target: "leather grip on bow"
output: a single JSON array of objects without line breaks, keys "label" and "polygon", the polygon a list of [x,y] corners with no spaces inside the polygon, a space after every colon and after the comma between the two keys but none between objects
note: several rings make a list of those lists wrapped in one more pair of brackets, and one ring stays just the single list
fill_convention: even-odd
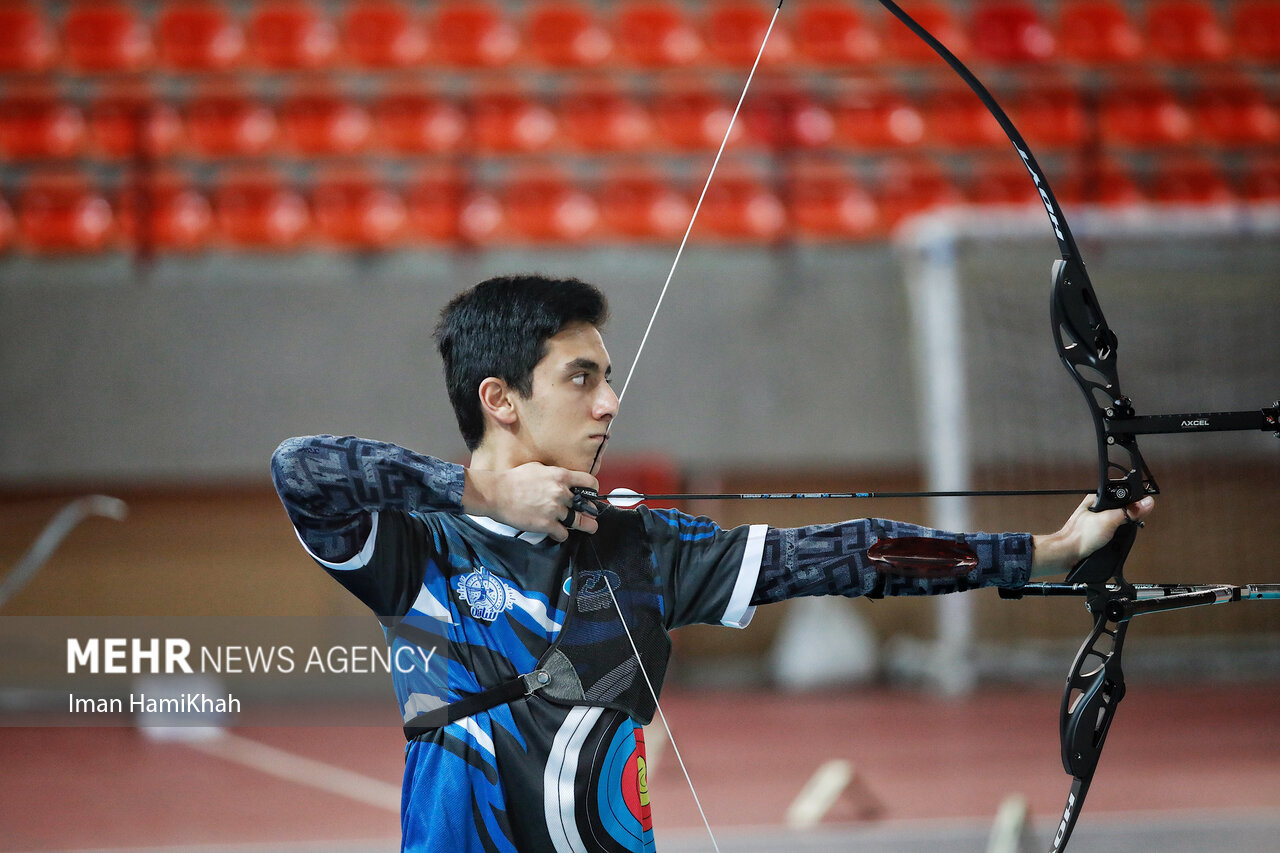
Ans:
[{"label": "leather grip on bow", "polygon": [[1126,584],[1123,575],[1123,565],[1134,542],[1139,525],[1135,522],[1129,521],[1120,526],[1108,543],[1075,565],[1065,577],[1065,583],[1102,584],[1113,578],[1122,586]]}]

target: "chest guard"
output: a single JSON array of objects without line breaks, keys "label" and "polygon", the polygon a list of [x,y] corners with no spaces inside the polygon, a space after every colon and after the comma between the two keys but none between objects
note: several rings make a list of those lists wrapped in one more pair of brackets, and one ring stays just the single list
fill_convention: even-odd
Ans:
[{"label": "chest guard", "polygon": [[571,593],[564,624],[550,648],[540,658],[537,669],[415,717],[403,726],[408,740],[465,717],[536,693],[557,704],[605,707],[623,711],[642,724],[649,724],[656,711],[654,695],[660,693],[671,651],[671,642],[663,621],[662,586],[639,512],[606,507],[599,512],[596,534],[573,533],[571,539]]},{"label": "chest guard", "polygon": [[[596,534],[574,534],[575,550],[572,565],[572,594],[565,623],[554,644],[540,659],[537,671],[547,673],[551,680],[538,690],[542,697],[561,704],[602,706],[623,711],[643,724],[648,724],[656,713],[654,694],[660,693],[671,650],[671,641],[663,622],[662,586],[639,512],[607,508],[600,511]],[[646,683],[645,672],[653,687]]]}]

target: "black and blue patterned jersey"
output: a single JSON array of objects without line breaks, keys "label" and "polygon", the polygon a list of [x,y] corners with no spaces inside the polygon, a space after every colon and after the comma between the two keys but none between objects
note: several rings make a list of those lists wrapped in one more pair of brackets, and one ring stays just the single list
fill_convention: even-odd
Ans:
[{"label": "black and blue patterned jersey", "polygon": [[[497,851],[642,851],[653,850],[642,727],[619,710],[555,705],[536,695],[434,729],[408,745],[402,803],[404,850]],[[447,512],[372,512],[369,539],[356,555],[341,563],[315,559],[380,615],[391,643],[393,683],[403,720],[531,671],[561,631],[571,592],[570,547],[540,534],[523,533],[488,519]],[[639,508],[638,512],[661,573],[664,628],[702,622],[742,627],[749,622],[766,527],[750,525],[725,531],[710,521],[673,511]]]}]

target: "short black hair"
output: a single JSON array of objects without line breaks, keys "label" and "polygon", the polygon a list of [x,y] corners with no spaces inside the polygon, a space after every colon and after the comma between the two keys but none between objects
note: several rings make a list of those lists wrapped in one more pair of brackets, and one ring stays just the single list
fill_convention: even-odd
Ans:
[{"label": "short black hair", "polygon": [[533,370],[546,354],[546,341],[571,323],[584,322],[600,329],[608,319],[607,299],[597,287],[574,278],[554,278],[538,274],[493,277],[455,296],[442,311],[434,335],[444,366],[446,385],[464,442],[470,451],[476,450],[484,436],[485,424],[477,392],[483,379],[497,376],[526,398],[532,393]]}]

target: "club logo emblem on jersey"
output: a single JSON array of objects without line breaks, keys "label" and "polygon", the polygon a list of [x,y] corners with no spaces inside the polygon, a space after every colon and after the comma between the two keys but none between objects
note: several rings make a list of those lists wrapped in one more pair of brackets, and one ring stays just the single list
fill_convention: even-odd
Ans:
[{"label": "club logo emblem on jersey", "polygon": [[455,588],[460,599],[470,606],[472,618],[492,622],[505,611],[511,609],[515,602],[512,592],[503,580],[482,566],[465,575],[457,578]]},{"label": "club logo emblem on jersey", "polygon": [[612,608],[616,590],[621,589],[621,580],[618,573],[603,569],[599,571],[581,571],[579,578],[581,585],[578,595],[578,609],[582,612],[589,612]]}]

